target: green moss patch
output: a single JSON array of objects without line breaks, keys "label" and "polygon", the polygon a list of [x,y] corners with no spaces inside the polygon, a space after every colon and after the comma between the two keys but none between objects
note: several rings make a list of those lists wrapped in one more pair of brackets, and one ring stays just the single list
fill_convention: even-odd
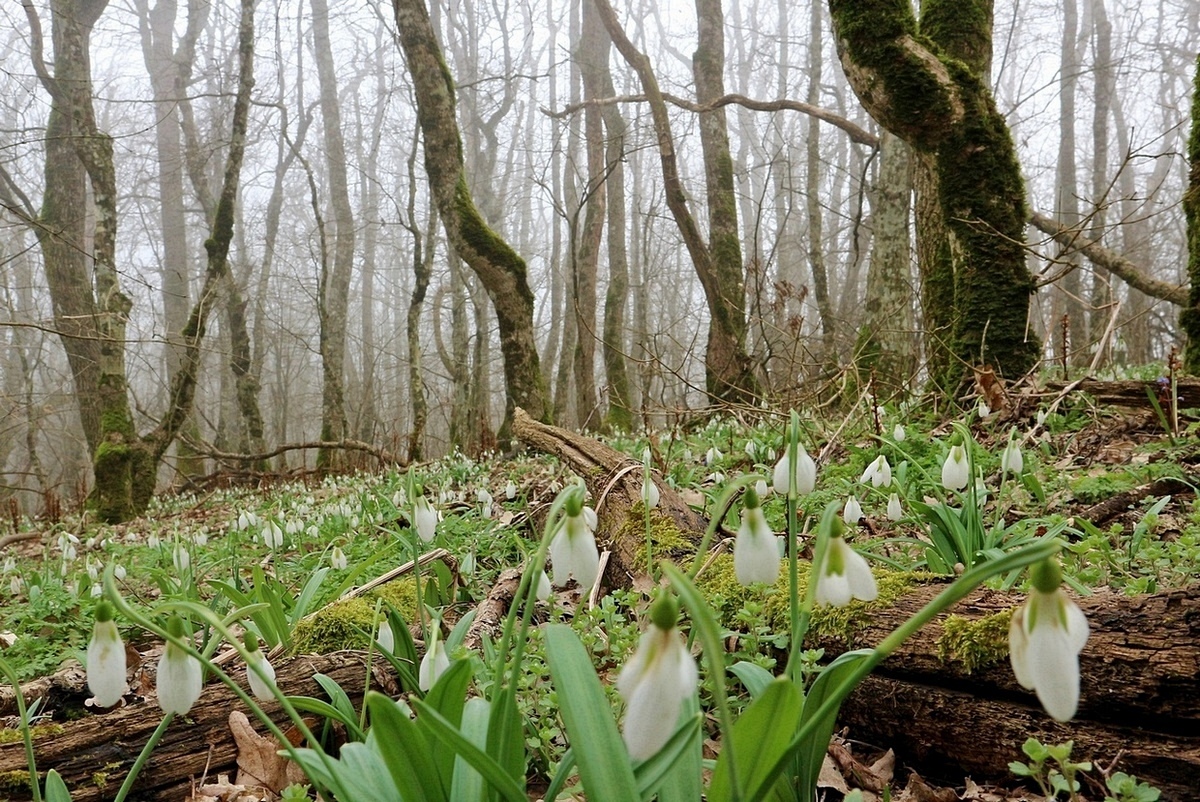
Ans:
[{"label": "green moss patch", "polygon": [[952,614],[943,623],[943,633],[936,642],[938,657],[944,664],[959,664],[965,673],[970,674],[975,670],[1002,661],[1009,653],[1008,636],[1012,609],[975,619]]},{"label": "green moss patch", "polygon": [[372,632],[375,619],[375,601],[378,597],[393,605],[408,622],[416,620],[417,604],[415,579],[406,578],[384,584],[368,595],[337,601],[298,622],[293,632],[293,653],[327,653],[344,649],[364,649],[369,645],[368,634]]}]

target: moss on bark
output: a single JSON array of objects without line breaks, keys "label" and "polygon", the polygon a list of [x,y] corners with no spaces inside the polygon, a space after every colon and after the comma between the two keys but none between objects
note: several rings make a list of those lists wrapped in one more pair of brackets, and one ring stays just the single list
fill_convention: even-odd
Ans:
[{"label": "moss on bark", "polygon": [[1183,201],[1186,220],[1189,257],[1188,266],[1189,290],[1188,305],[1180,315],[1180,323],[1187,337],[1187,342],[1183,366],[1186,373],[1200,376],[1200,54],[1197,58],[1192,110],[1192,122],[1188,148],[1189,168],[1189,180]]}]

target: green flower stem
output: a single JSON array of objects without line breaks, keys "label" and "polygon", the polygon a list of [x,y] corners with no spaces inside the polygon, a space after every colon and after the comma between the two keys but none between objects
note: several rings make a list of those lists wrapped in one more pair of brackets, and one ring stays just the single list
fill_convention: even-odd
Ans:
[{"label": "green flower stem", "polygon": [[166,713],[143,748],[135,762],[126,776],[113,802],[124,802],[134,783],[148,761],[150,755],[157,745],[175,717],[175,713]]},{"label": "green flower stem", "polygon": [[[690,579],[672,563],[666,561],[662,562],[663,573],[668,577],[686,606],[703,643],[704,656],[708,666],[721,731],[724,736],[721,749],[729,753],[727,757],[730,773],[730,785],[733,790],[733,802],[740,802],[742,797],[737,775],[738,762],[732,753],[735,747],[732,735],[734,720],[729,704],[725,681],[725,651],[722,641],[719,627],[702,595]],[[756,796],[748,798],[759,799],[764,797]]]},{"label": "green flower stem", "polygon": [[[265,712],[250,695],[221,668],[212,663],[210,656],[197,651],[189,639],[173,637],[162,627],[127,603],[117,590],[112,564],[105,571],[103,580],[105,595],[119,612],[132,622],[163,639],[171,642],[209,667],[218,679],[234,693],[267,728],[298,765],[298,751],[281,729]],[[161,605],[163,610],[180,610],[193,613],[214,627],[246,663],[250,654],[229,629],[227,621],[239,619],[249,607],[234,611],[224,621],[207,607],[195,602],[182,601]],[[331,758],[319,745],[318,741],[287,696],[275,684],[273,691],[284,712],[306,741],[314,746],[328,773],[336,782],[337,774]],[[345,788],[332,788],[339,796],[345,796]]]},{"label": "green flower stem", "polygon": [[708,555],[709,548],[717,530],[733,505],[739,494],[747,487],[765,478],[759,474],[746,474],[726,483],[722,492],[715,506],[708,526],[697,549],[692,565],[688,572],[688,578],[694,580]]},{"label": "green flower stem", "polygon": [[790,581],[790,603],[793,613],[790,645],[786,673],[799,687],[803,688],[801,671],[804,663],[800,658],[815,602],[817,579],[815,572],[822,563],[833,529],[838,523],[839,502],[833,500],[827,507],[818,526],[813,557],[803,600],[798,605],[798,568],[796,554],[796,538],[790,534],[795,522],[789,523],[789,539],[792,545],[789,561]]},{"label": "green flower stem", "polygon": [[426,629],[424,603],[421,591],[420,575],[421,571],[420,560],[420,547],[421,539],[417,528],[416,505],[416,486],[412,470],[406,474],[407,478],[408,503],[412,509],[409,514],[410,522],[410,532],[412,536],[413,568],[417,615],[423,642],[428,638]]},{"label": "green flower stem", "polygon": [[1057,554],[1061,548],[1061,543],[1055,539],[1036,543],[993,561],[986,562],[968,570],[909,619],[891,633],[852,671],[826,700],[810,717],[806,715],[807,723],[797,730],[788,746],[748,795],[752,799],[762,799],[794,757],[796,751],[824,718],[834,711],[857,685],[902,644],[939,614],[958,602],[991,577],[1023,568]]},{"label": "green flower stem", "polygon": [[36,761],[32,739],[31,724],[28,718],[28,713],[19,678],[15,671],[6,660],[0,657],[0,673],[3,673],[13,689],[26,755],[26,759],[29,772],[33,802],[42,802],[42,794],[36,766]]}]

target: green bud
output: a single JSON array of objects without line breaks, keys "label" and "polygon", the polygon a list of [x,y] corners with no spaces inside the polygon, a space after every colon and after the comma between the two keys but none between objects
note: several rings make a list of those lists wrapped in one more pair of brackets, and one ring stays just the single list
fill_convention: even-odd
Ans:
[{"label": "green bud", "polygon": [[169,635],[175,638],[185,638],[186,636],[184,623],[182,619],[177,615],[172,614],[167,622],[166,628]]},{"label": "green bud", "polygon": [[247,631],[244,638],[244,643],[247,651],[253,653],[259,650],[259,639],[253,632]]},{"label": "green bud", "polygon": [[1052,593],[1060,587],[1062,580],[1062,571],[1057,558],[1052,557],[1035,564],[1030,569],[1030,576],[1032,584],[1037,590],[1043,593]]},{"label": "green bud", "polygon": [[951,447],[963,445],[964,439],[961,433],[955,430],[950,440]]},{"label": "green bud", "polygon": [[115,617],[115,609],[111,602],[102,599],[96,606],[95,611],[95,622],[102,623],[112,621]]},{"label": "green bud", "polygon": [[575,485],[567,489],[564,504],[564,509],[567,515],[571,517],[577,517],[582,514],[582,510],[584,505],[584,496],[583,487],[579,485]]},{"label": "green bud", "polygon": [[744,506],[749,509],[751,509],[759,507],[761,503],[758,494],[753,485],[750,485],[746,487],[744,494]]},{"label": "green bud", "polygon": [[663,630],[668,630],[675,627],[678,619],[679,605],[673,594],[669,592],[663,592],[651,605],[649,611],[650,618],[654,625]]}]

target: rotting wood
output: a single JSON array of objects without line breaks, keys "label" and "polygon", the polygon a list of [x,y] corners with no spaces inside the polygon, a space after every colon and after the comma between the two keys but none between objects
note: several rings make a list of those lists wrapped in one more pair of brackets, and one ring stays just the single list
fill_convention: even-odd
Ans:
[{"label": "rotting wood", "polygon": [[1106,766],[1119,756],[1115,769],[1132,774],[1162,790],[1164,800],[1193,800],[1200,775],[1200,736],[1155,732],[1141,728],[1141,718],[1126,718],[1123,723],[1101,723],[1080,719],[1060,725],[1047,717],[1033,699],[1031,705],[987,699],[956,690],[901,681],[881,676],[868,676],[842,706],[839,722],[854,740],[889,746],[896,750],[900,759],[928,776],[961,777],[964,772],[977,781],[1012,782],[1008,762],[1026,760],[1020,748],[1026,739],[1034,736],[1047,745],[1074,740],[1072,760],[1094,760]]},{"label": "rotting wood", "polygon": [[474,651],[480,648],[485,638],[495,641],[499,639],[503,625],[520,583],[521,572],[516,569],[510,568],[503,570],[483,601],[477,605],[475,617],[463,638],[463,646]]},{"label": "rotting wood", "polygon": [[[1151,410],[1152,406],[1147,395],[1147,388],[1157,396],[1160,386],[1157,381],[1137,381],[1133,380],[1107,381],[1086,379],[1079,381],[1075,391],[1092,396],[1100,405],[1109,405],[1127,409]],[[1200,407],[1200,378],[1180,377],[1176,381],[1176,391],[1180,408],[1189,408]],[[1068,384],[1061,382],[1047,382],[1045,391],[1052,394],[1060,392]]]},{"label": "rotting wood", "polygon": [[1102,526],[1114,518],[1130,510],[1145,498],[1183,494],[1194,495],[1193,486],[1181,479],[1173,477],[1164,477],[1155,481],[1117,494],[1077,513],[1075,517],[1083,519],[1098,527]]},{"label": "rotting wood", "polygon": [[[35,747],[39,775],[53,768],[63,776],[75,802],[91,802],[111,798],[163,715],[153,700],[143,700],[132,704],[65,723],[61,733],[36,740]],[[186,798],[193,780],[236,771],[236,746],[228,724],[230,710],[244,707],[231,690],[212,680],[188,715],[174,720],[132,789],[132,798],[149,802],[174,802]],[[331,678],[346,691],[355,707],[361,705],[367,668],[364,652],[345,651],[282,660],[276,665],[278,686],[287,694],[327,698],[312,676],[318,672]],[[19,741],[0,745],[0,777],[27,769],[23,744]],[[372,687],[392,695],[399,691],[396,681],[383,661],[375,660],[371,666]],[[262,706],[277,723],[286,719],[275,702]],[[2,790],[6,798],[16,801],[32,798],[8,786]],[[245,687],[244,669],[233,675]]]},{"label": "rotting wood", "polygon": [[[596,538],[601,545],[611,544],[614,570],[609,572],[608,581],[615,586],[629,585],[633,577],[644,574],[645,536],[642,527],[625,527],[634,506],[641,502],[642,474],[639,463],[608,445],[594,439],[536,421],[518,407],[514,415],[513,433],[518,440],[540,451],[556,456],[584,480],[596,505],[599,522]],[[661,495],[656,514],[666,515],[678,529],[683,538],[698,543],[706,526],[704,519],[690,508],[681,496],[660,479],[655,479]]]}]

